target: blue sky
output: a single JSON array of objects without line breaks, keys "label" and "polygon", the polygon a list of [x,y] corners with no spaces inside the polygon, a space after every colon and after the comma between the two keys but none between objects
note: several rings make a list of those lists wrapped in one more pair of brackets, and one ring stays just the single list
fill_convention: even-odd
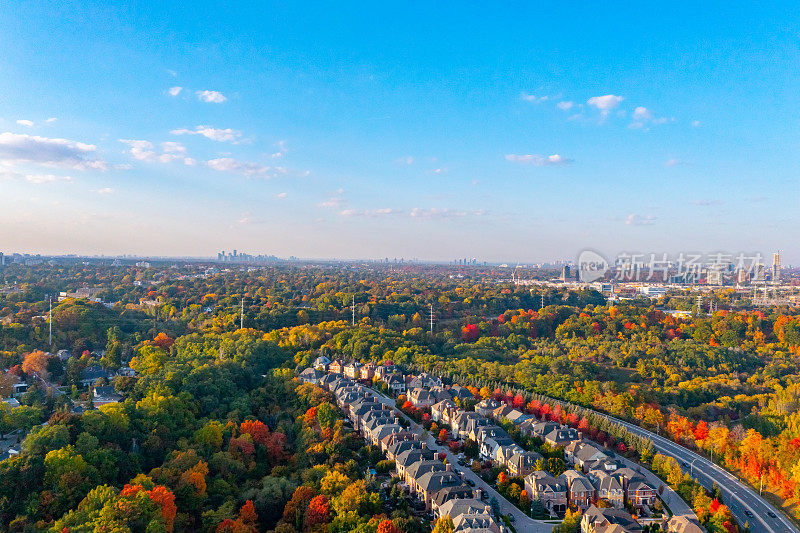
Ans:
[{"label": "blue sky", "polygon": [[372,257],[522,261],[573,258],[584,248],[649,252],[784,251],[785,262],[800,262],[797,239],[800,216],[800,15],[791,2],[732,9],[728,3],[682,3],[646,8],[634,2],[609,5],[505,3],[380,4],[238,2],[231,8],[201,1],[179,6],[159,2],[113,3],[16,2],[0,5],[0,219],[0,245],[7,252],[203,255],[234,249],[285,256],[357,258]]}]

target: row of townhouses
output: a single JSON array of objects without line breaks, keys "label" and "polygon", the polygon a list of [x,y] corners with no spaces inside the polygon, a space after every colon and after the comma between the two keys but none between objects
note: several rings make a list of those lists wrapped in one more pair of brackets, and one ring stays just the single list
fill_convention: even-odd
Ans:
[{"label": "row of townhouses", "polygon": [[[430,409],[431,420],[442,426],[448,426],[453,439],[470,439],[478,444],[480,457],[506,468],[511,476],[523,477],[526,491],[531,499],[538,499],[552,516],[563,516],[570,504],[584,512],[581,525],[582,533],[618,533],[642,531],[642,527],[624,510],[626,499],[639,511],[647,511],[658,499],[657,490],[643,473],[627,467],[613,452],[584,439],[577,430],[554,421],[540,420],[513,407],[493,399],[483,399],[471,412],[459,407],[455,400],[475,400],[470,390],[456,385],[445,387],[437,377],[425,373],[415,376],[405,376],[394,366],[373,365],[372,376],[354,379],[372,380],[374,376],[385,383],[387,376],[403,384],[403,388],[393,389],[395,395],[405,393],[409,402],[419,409]],[[353,378],[342,377],[346,369],[356,368],[355,363],[327,362],[320,357],[315,363],[315,369],[309,369],[300,374],[335,392],[339,407],[349,412],[355,428],[362,431],[366,439],[379,446],[396,464],[398,476],[438,515],[439,505],[431,490],[454,494],[453,500],[470,491],[435,455],[400,426],[397,412],[376,401],[370,389],[356,384]],[[522,449],[499,424],[506,420],[515,425],[523,435],[537,438],[554,448],[563,447],[566,461],[575,467],[556,477],[535,467],[540,454]],[[669,532],[698,533],[702,530],[693,521],[674,516],[669,523]],[[449,474],[461,488],[429,485],[429,479],[445,479]],[[391,413],[365,415],[365,404]],[[599,509],[594,504],[599,500],[606,500],[613,507]],[[359,416],[366,416],[366,422],[358,421]],[[438,476],[424,476],[441,472]]]},{"label": "row of townhouses", "polygon": [[[338,407],[343,411],[352,423],[355,430],[360,431],[366,441],[382,450],[390,460],[395,462],[396,474],[411,494],[415,495],[436,518],[450,516],[454,524],[454,532],[465,533],[500,533],[501,529],[492,515],[491,508],[483,499],[482,490],[472,488],[466,481],[462,473],[454,471],[451,465],[444,462],[442,457],[419,440],[419,435],[406,430],[400,422],[401,414],[397,409],[382,403],[372,390],[344,374],[345,365],[340,366],[329,363],[330,374],[318,368],[304,370],[300,377],[303,381],[315,383],[333,393]],[[333,372],[341,368],[342,372]]]}]

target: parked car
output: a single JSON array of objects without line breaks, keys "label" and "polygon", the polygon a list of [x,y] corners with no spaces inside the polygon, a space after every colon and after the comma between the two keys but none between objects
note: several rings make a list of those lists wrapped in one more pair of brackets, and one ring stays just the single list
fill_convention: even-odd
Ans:
[{"label": "parked car", "polygon": [[508,516],[509,521],[513,523],[514,521],[515,523],[515,516],[513,514],[509,513]]},{"label": "parked car", "polygon": [[768,515],[773,518],[777,518],[777,515],[772,511],[768,511]]},{"label": "parked car", "polygon": [[466,478],[466,482],[470,487],[474,487],[475,486],[475,482],[471,479],[470,478]]}]

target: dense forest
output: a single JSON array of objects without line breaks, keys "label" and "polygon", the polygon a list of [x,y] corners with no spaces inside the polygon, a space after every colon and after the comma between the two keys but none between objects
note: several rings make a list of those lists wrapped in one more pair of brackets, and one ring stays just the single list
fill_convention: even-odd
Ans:
[{"label": "dense forest", "polygon": [[[66,260],[30,266],[10,265],[0,269],[0,395],[7,396],[14,381],[26,380],[30,387],[16,408],[0,403],[0,433],[24,436],[19,454],[0,462],[0,529],[70,531],[108,530],[299,531],[412,531],[422,527],[404,507],[384,505],[392,498],[364,472],[376,460],[375,453],[347,430],[325,392],[294,380],[295,373],[321,354],[365,361],[391,361],[410,370],[432,370],[450,380],[488,390],[513,388],[565,400],[637,422],[705,453],[767,493],[790,514],[798,514],[800,475],[800,310],[785,308],[752,310],[726,290],[710,296],[718,309],[710,315],[693,306],[693,295],[671,294],[657,300],[635,299],[608,303],[599,292],[522,287],[502,282],[491,268],[468,270],[433,266],[297,265],[220,270],[210,265],[155,263],[152,268]],[[124,399],[92,410],[92,394],[80,381],[87,368],[115,369],[129,366],[137,375],[104,378]],[[68,298],[52,303],[52,346],[49,341],[48,299],[83,288],[92,288],[91,298]],[[691,311],[681,318],[669,309]]]}]

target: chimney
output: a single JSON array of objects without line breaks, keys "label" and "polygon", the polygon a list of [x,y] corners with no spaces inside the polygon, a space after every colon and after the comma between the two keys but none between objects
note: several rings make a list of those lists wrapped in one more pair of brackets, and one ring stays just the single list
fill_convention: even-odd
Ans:
[{"label": "chimney", "polygon": [[[481,489],[477,489],[473,492],[475,493],[475,498],[479,500],[481,500],[482,496],[482,491]],[[488,505],[487,507],[487,512],[491,511],[490,510],[490,508]]]}]

